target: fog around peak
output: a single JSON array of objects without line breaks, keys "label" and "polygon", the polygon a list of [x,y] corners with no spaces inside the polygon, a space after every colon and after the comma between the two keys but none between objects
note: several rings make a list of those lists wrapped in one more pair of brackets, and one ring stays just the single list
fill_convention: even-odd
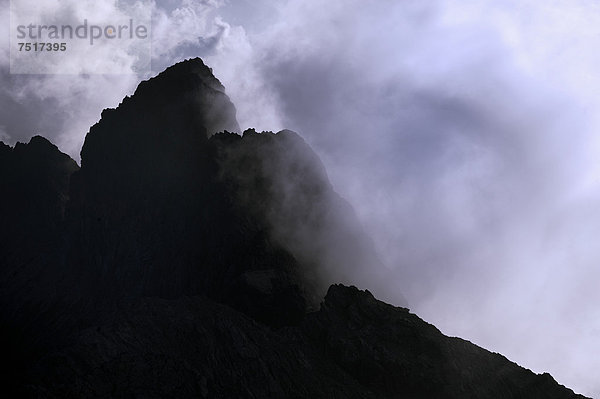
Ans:
[{"label": "fog around peak", "polygon": [[[600,83],[600,10],[594,1],[474,1],[442,0],[390,2],[332,0],[326,3],[315,1],[210,1],[166,0],[153,3],[154,58],[152,74],[67,76],[55,75],[8,75],[8,0],[1,3],[2,36],[0,110],[0,138],[13,144],[40,133],[77,159],[83,138],[103,108],[115,106],[143,80],[184,58],[199,56],[212,68],[235,105],[240,128],[277,131],[286,127],[298,132],[322,159],[334,189],[350,202],[374,243],[382,262],[390,269],[389,290],[400,290],[407,297],[412,310],[447,334],[460,336],[499,353],[537,372],[548,371],[561,383],[589,396],[600,396],[595,370],[600,369],[600,328],[598,282],[600,253],[595,242],[600,230],[600,176],[597,108]],[[86,1],[69,2],[85,14]]]}]

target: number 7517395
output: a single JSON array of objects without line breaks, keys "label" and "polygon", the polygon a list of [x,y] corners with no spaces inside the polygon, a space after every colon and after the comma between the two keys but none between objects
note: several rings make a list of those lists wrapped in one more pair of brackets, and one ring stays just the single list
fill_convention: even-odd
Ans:
[{"label": "number 7517395", "polygon": [[19,50],[20,51],[66,51],[67,49],[67,43],[46,43],[42,42],[38,43],[38,42],[33,43],[25,42],[18,42]]}]

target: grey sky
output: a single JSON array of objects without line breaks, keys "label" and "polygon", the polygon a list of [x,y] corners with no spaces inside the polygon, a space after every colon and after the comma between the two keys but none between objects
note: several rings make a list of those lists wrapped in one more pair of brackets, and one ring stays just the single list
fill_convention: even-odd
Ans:
[{"label": "grey sky", "polygon": [[[459,335],[538,372],[550,371],[558,381],[586,395],[600,397],[595,369],[600,371],[600,293],[596,288],[600,275],[600,248],[596,243],[600,227],[600,160],[598,108],[600,104],[600,6],[592,0],[516,1],[409,0],[400,2],[363,0],[299,1],[209,1],[165,0],[155,5],[153,31],[153,74],[184,57],[202,56],[222,81],[237,108],[240,126],[276,131],[284,127],[298,131],[322,157],[335,188],[352,203],[394,277],[389,290],[401,290],[410,301],[412,310],[450,335]],[[1,1],[0,133],[13,143],[39,133],[47,136],[77,160],[83,138],[103,108],[116,106],[147,75],[27,76],[8,75],[8,1]],[[86,1],[71,1],[84,14]]]}]

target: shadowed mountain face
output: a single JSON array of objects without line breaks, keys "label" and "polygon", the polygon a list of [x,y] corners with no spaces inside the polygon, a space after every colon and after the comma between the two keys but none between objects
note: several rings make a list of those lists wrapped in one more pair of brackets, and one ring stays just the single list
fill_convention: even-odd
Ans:
[{"label": "shadowed mountain face", "polygon": [[77,164],[68,156],[59,152],[56,146],[40,136],[32,137],[29,144],[18,143],[13,149],[0,142],[0,191],[2,195],[2,206],[0,210],[0,222],[3,227],[0,231],[0,248],[5,266],[1,271],[1,280],[9,277],[3,273],[18,272],[5,268],[10,265],[20,267],[27,261],[26,257],[33,257],[55,246],[55,241],[61,225],[68,196],[69,179],[72,173],[78,169]]},{"label": "shadowed mountain face", "polygon": [[[227,131],[239,131],[234,108],[218,81],[199,58],[177,64],[144,83],[117,108],[103,111],[101,121],[91,128],[82,150],[82,168],[41,136],[12,148],[0,144],[1,209],[0,320],[9,350],[2,362],[5,391],[33,397],[262,397],[569,398],[577,396],[547,375],[537,375],[467,342],[445,336],[407,310],[378,302],[369,292],[330,283],[361,284],[377,293],[386,273],[349,205],[333,191],[320,160],[305,142],[292,131],[234,134]],[[399,293],[391,298],[398,305],[405,301]]]}]

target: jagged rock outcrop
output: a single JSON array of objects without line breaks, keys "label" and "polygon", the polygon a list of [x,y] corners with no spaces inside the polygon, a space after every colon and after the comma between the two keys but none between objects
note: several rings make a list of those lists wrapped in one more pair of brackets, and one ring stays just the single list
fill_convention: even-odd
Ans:
[{"label": "jagged rock outcrop", "polygon": [[231,188],[227,196],[236,199],[236,205],[246,215],[258,220],[267,222],[270,235],[276,242],[292,254],[301,263],[303,281],[308,281],[312,290],[310,304],[317,305],[332,281],[350,284],[359,281],[375,292],[389,295],[388,299],[399,305],[406,305],[406,301],[400,292],[390,294],[389,290],[382,289],[383,284],[389,286],[384,266],[379,260],[372,242],[364,232],[351,206],[333,190],[324,167],[319,158],[299,135],[287,129],[276,134],[269,132],[257,133],[251,128],[243,136],[220,134],[211,139],[218,147],[219,172],[223,181]]},{"label": "jagged rock outcrop", "polygon": [[168,296],[195,293],[207,288],[195,286],[207,280],[219,285],[210,275],[203,275],[209,270],[208,264],[215,259],[206,249],[215,247],[211,237],[219,234],[218,224],[222,208],[218,188],[213,184],[215,165],[209,154],[208,138],[210,134],[225,129],[239,129],[235,120],[235,110],[218,81],[200,59],[175,65],[156,77],[140,84],[133,96],[125,98],[118,108],[103,111],[101,121],[90,129],[81,152],[82,169],[73,176],[67,217],[74,243],[68,263],[74,274],[96,272],[93,285],[82,289],[112,290],[111,295],[151,295]]},{"label": "jagged rock outcrop", "polygon": [[327,289],[327,281],[357,282],[359,272],[374,279],[360,279],[370,287],[384,269],[361,229],[349,205],[334,192],[318,157],[298,135],[290,131],[258,134],[248,129],[243,136],[225,132],[209,137],[209,123],[224,130],[237,128],[235,110],[223,92],[223,88],[199,59],[174,65],[155,78],[141,84],[133,96],[124,100],[117,109],[104,111],[100,122],[91,128],[82,148],[82,169],[73,175],[67,214],[69,245],[66,266],[76,281],[65,285],[77,287],[76,298],[101,298],[113,302],[127,297],[156,296],[165,298],[201,294],[231,305],[268,324],[278,326],[298,322],[309,307],[315,308]]},{"label": "jagged rock outcrop", "polygon": [[[241,136],[227,131],[239,131],[233,106],[218,81],[200,59],[183,61],[144,83],[115,109],[103,111],[101,120],[91,128],[82,147],[82,168],[41,136],[11,148],[0,143],[1,222],[0,320],[9,350],[2,360],[1,387],[15,396],[54,398],[85,397],[309,397],[570,398],[576,396],[547,375],[539,376],[463,340],[449,338],[405,309],[378,302],[369,292],[338,285],[330,287],[321,305],[330,282],[360,283],[376,292],[385,277],[384,269],[351,208],[332,188],[319,158],[297,134],[290,131],[257,133],[250,128]],[[393,300],[398,304],[404,301],[399,293]]]}]

